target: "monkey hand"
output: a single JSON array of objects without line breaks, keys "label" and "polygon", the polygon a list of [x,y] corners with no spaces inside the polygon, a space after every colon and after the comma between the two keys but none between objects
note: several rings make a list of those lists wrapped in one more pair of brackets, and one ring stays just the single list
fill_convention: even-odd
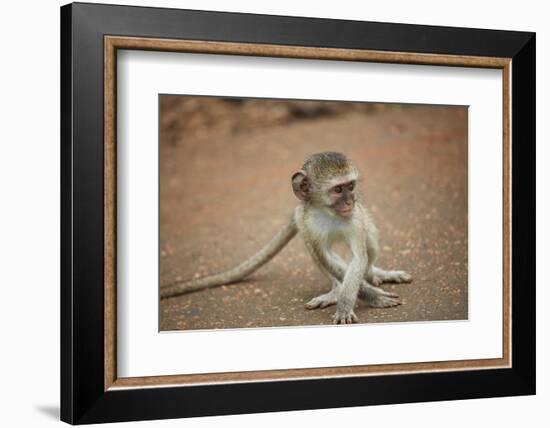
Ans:
[{"label": "monkey hand", "polygon": [[346,299],[344,300],[338,300],[336,312],[333,317],[334,324],[348,324],[357,323],[358,319],[353,310],[353,304]]}]

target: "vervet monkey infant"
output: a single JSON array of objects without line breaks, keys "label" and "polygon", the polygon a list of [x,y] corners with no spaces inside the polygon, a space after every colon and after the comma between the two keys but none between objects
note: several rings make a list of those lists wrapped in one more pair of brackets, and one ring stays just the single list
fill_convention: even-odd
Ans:
[{"label": "vervet monkey infant", "polygon": [[[357,296],[373,308],[399,306],[398,296],[374,286],[389,282],[396,283],[412,282],[411,276],[403,271],[387,271],[374,266],[378,250],[378,232],[367,210],[358,200],[356,191],[359,175],[357,169],[342,153],[325,152],[313,155],[306,160],[301,169],[293,175],[291,180],[293,191],[300,202],[288,224],[259,252],[236,267],[225,272],[185,282],[178,282],[161,289],[161,299],[206,288],[238,282],[251,274],[274,257],[299,231],[314,262],[331,282],[331,290],[325,294],[315,297],[306,304],[307,309],[322,308],[335,304],[337,308],[332,320],[337,324],[347,324],[359,321],[354,311]],[[348,245],[352,255],[350,263],[346,264],[331,248],[339,241]]]}]

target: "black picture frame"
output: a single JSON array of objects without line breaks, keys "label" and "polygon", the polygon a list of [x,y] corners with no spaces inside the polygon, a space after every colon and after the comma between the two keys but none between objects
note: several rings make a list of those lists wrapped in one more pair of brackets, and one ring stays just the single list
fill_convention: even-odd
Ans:
[{"label": "black picture frame", "polygon": [[[61,420],[77,424],[338,407],[522,395],[535,393],[535,80],[535,33],[260,15],[75,3],[61,7]],[[512,88],[511,92],[512,128],[512,368],[479,370],[371,376],[116,390],[104,390],[104,152],[103,148],[104,126],[104,35],[358,49],[436,54],[501,57],[512,58]]]}]

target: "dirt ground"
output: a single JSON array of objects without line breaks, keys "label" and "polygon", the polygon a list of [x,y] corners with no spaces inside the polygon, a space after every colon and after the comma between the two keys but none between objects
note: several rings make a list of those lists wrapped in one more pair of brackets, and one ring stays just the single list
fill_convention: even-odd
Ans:
[{"label": "dirt ground", "polygon": [[[282,112],[254,127],[236,124],[222,111],[218,117],[204,119],[199,113],[194,129],[185,129],[185,116],[179,101],[170,96],[161,106],[160,284],[212,274],[234,266],[259,250],[287,221],[297,203],[290,186],[290,178],[308,155],[321,151],[340,151],[353,160],[362,174],[361,188],[363,202],[371,212],[380,231],[381,249],[377,265],[386,268],[407,270],[415,278],[412,284],[383,285],[384,289],[398,293],[403,304],[396,308],[372,309],[359,302],[356,313],[361,323],[468,319],[467,214],[467,109],[460,107],[398,106],[379,106],[287,116]],[[294,239],[278,256],[242,283],[205,290],[160,301],[160,330],[231,328],[329,324],[335,308],[305,310],[304,303],[329,290],[329,283],[311,262],[300,239]]]}]

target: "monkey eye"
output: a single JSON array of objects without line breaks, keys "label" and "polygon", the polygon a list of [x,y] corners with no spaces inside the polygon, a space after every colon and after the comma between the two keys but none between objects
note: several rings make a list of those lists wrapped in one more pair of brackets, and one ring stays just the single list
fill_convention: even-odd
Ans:
[{"label": "monkey eye", "polygon": [[353,191],[355,186],[355,183],[353,182],[351,183],[350,183],[348,187],[349,191]]},{"label": "monkey eye", "polygon": [[343,190],[342,185],[341,187],[340,185],[333,188],[334,192],[338,193],[342,193]]}]

